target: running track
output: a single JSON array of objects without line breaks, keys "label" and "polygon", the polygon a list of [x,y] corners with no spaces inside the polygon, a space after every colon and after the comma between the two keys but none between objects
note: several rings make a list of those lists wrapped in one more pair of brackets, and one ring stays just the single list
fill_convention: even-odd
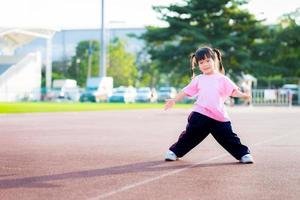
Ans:
[{"label": "running track", "polygon": [[174,109],[166,112],[161,110],[109,111],[95,112],[0,115],[0,200],[64,200],[68,199],[77,200],[95,200],[99,199],[122,200],[160,199],[165,200],[209,200],[214,199],[231,200],[276,199],[300,200],[300,108],[252,108],[236,107],[229,110],[234,130],[240,137],[243,143],[249,146],[256,162],[252,165],[244,165],[240,164],[216,143],[214,139],[210,136],[183,158],[176,162],[164,162],[163,158],[166,150],[172,143],[176,141],[179,134],[186,124],[186,118],[190,111],[185,109]]}]

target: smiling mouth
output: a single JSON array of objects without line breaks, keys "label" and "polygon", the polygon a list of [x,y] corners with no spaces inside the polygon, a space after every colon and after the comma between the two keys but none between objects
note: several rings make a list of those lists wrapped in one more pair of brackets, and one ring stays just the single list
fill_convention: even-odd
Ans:
[{"label": "smiling mouth", "polygon": [[207,68],[202,69],[204,70],[207,71],[205,70],[210,70],[212,68],[209,67]]}]

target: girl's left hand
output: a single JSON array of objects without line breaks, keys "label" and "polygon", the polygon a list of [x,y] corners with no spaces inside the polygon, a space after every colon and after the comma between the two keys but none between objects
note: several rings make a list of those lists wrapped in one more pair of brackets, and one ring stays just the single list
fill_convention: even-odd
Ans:
[{"label": "girl's left hand", "polygon": [[253,97],[249,94],[244,93],[242,97],[243,99],[247,100],[251,100],[252,98]]}]

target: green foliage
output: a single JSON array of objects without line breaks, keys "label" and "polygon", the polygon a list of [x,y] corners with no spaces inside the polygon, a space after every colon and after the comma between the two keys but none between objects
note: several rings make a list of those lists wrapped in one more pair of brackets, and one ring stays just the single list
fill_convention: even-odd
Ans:
[{"label": "green foliage", "polygon": [[94,76],[98,76],[99,72],[99,42],[95,40],[93,41],[82,41],[77,45],[76,50],[76,55],[72,57],[71,61],[71,65],[69,69],[68,70],[68,78],[72,78],[76,80],[77,80],[78,85],[83,86],[86,84],[86,83],[88,67],[89,47],[90,49],[90,55],[92,58],[91,71],[91,75]]},{"label": "green foliage", "polygon": [[[136,60],[135,56],[125,51],[125,42],[118,39],[114,39],[108,46],[108,51],[109,55],[107,57],[107,75],[114,77],[114,86],[116,87],[122,85],[134,85],[137,74]],[[94,40],[95,41],[81,41],[76,48],[76,55],[72,57],[71,61],[71,65],[67,71],[67,77],[77,80],[79,86],[85,86],[87,78],[89,56],[91,56],[91,77],[99,76],[99,53],[100,47],[99,42]]]},{"label": "green foliage", "polygon": [[[261,86],[267,82],[269,86],[270,85],[279,85],[276,83],[287,83],[298,82],[294,80],[299,79],[300,75],[300,51],[299,53],[300,45],[300,41],[299,37],[300,27],[297,23],[297,18],[293,17],[299,15],[299,10],[291,14],[287,14],[283,16],[279,24],[267,27],[264,31],[262,31],[263,40],[256,44],[255,48],[252,51],[252,62],[255,67],[254,75],[259,78]],[[274,77],[278,77],[275,81]],[[287,82],[285,81],[290,80]]]},{"label": "green foliage", "polygon": [[163,73],[173,74],[174,79],[171,80],[172,84],[178,85],[189,80],[190,73],[189,64],[189,55],[202,45],[208,45],[222,50],[224,55],[224,62],[226,69],[238,74],[242,71],[249,71],[250,65],[250,53],[249,48],[254,44],[254,40],[259,37],[257,32],[261,28],[258,22],[253,15],[238,7],[245,1],[231,0],[210,0],[205,2],[194,0],[187,0],[185,5],[172,5],[168,7],[155,7],[156,11],[162,15],[162,20],[168,22],[169,26],[165,28],[148,27],[147,31],[142,37],[146,42],[147,49],[153,61],[157,63],[158,70]]},{"label": "green foliage", "polygon": [[282,72],[281,70],[283,76],[292,76],[296,75],[296,76],[300,77],[300,40],[299,36],[300,30],[300,26],[296,23],[295,19],[294,19],[289,16],[282,23],[281,27],[279,30],[276,38],[276,42],[277,46],[276,51],[277,56],[273,58],[273,62],[275,66],[282,66]]},{"label": "green foliage", "polygon": [[109,59],[107,71],[108,76],[110,76],[114,78],[114,87],[117,87],[122,85],[126,86],[135,85],[135,81],[137,77],[137,73],[136,58],[133,54],[126,52],[125,47],[125,42],[120,40],[116,37],[112,42],[109,48]]},{"label": "green foliage", "polygon": [[278,83],[285,77],[300,77],[300,71],[299,62],[300,57],[299,34],[300,30],[299,25],[299,9],[283,18],[281,24],[273,26],[264,25],[246,10],[240,7],[248,1],[236,0],[208,0],[204,2],[197,0],[184,0],[185,4],[177,5],[173,5],[166,7],[156,7],[155,10],[161,14],[161,19],[168,23],[168,27],[161,28],[153,27],[148,27],[146,33],[140,37],[146,41],[147,51],[151,56],[151,62],[155,62],[151,70],[162,77],[166,74],[172,85],[179,86],[188,82],[190,74],[189,59],[189,55],[193,52],[200,46],[206,45],[221,49],[223,56],[223,63],[225,67],[225,71],[234,77],[242,72],[252,74],[259,79],[266,80],[261,82],[267,83],[272,80]]},{"label": "green foliage", "polygon": [[145,86],[143,87],[147,86],[153,88],[154,86],[154,89],[157,85],[159,81],[159,72],[157,68],[156,67],[154,62],[150,63],[148,62],[144,62],[140,64],[139,74],[140,73],[139,81],[140,79],[139,86]]}]

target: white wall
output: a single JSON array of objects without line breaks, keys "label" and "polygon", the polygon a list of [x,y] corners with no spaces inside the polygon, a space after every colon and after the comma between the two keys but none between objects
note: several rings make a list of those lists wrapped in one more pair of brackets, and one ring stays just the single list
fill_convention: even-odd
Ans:
[{"label": "white wall", "polygon": [[37,53],[30,53],[24,57],[21,61],[13,65],[7,70],[2,74],[0,76],[0,101],[8,102],[12,102],[26,100],[40,100],[41,78],[41,70],[42,66],[41,59],[41,55],[38,51]]}]

